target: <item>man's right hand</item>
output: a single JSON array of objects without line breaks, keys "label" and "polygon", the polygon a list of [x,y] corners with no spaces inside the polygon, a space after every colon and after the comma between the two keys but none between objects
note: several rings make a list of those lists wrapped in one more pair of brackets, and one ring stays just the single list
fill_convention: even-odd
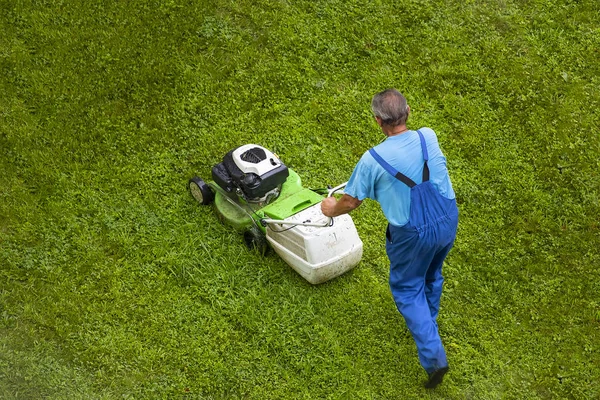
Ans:
[{"label": "man's right hand", "polygon": [[335,197],[328,197],[324,199],[321,203],[321,209],[324,215],[330,217],[335,217],[349,212],[361,205],[362,201],[355,198],[346,194],[344,194],[338,202]]},{"label": "man's right hand", "polygon": [[335,210],[337,203],[337,199],[334,197],[326,197],[321,203],[321,210],[325,216],[331,217],[335,217]]}]

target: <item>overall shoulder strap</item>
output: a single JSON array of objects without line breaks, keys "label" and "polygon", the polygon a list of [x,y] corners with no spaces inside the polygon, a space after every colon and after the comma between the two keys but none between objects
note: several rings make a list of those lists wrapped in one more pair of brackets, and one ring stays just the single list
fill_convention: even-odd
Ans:
[{"label": "overall shoulder strap", "polygon": [[[411,188],[417,184],[411,179],[394,168],[388,163],[372,148],[368,151],[373,157],[386,171],[399,180]],[[430,173],[429,168],[427,163],[428,159],[428,153],[425,139],[422,133],[418,129],[417,132],[420,139],[421,145],[424,161],[423,173],[422,178],[422,182],[428,181],[430,177]]]},{"label": "overall shoulder strap", "polygon": [[425,139],[423,135],[420,130],[417,130],[420,139],[421,145],[424,161],[422,180],[424,182],[428,181],[430,177],[429,167],[428,166],[428,153]]},{"label": "overall shoulder strap", "polygon": [[368,151],[373,157],[386,171],[399,180],[411,188],[417,185],[416,183],[405,175],[401,173],[395,169],[388,163],[372,148]]}]

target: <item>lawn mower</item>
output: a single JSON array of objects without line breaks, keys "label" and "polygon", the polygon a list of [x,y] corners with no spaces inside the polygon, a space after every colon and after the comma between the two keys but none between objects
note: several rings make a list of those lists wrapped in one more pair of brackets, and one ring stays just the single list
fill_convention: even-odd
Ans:
[{"label": "lawn mower", "polygon": [[220,163],[212,168],[212,181],[206,182],[197,176],[189,180],[189,188],[192,195],[202,205],[214,204],[218,215],[224,223],[243,233],[246,246],[264,255],[270,246],[288,264],[311,284],[319,284],[338,276],[355,267],[361,261],[363,246],[351,217],[347,214],[334,218],[326,217],[321,211],[320,204],[325,196],[331,196],[343,189],[346,183],[333,188],[321,189],[309,189],[302,186],[299,175],[280,161],[276,155],[260,145],[247,144],[228,152]]}]

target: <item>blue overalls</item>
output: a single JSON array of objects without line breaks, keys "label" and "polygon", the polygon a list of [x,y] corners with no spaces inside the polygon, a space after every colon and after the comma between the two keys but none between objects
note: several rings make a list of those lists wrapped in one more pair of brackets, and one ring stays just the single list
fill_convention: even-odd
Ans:
[{"label": "blue overalls", "polygon": [[417,184],[409,178],[396,170],[378,155],[373,148],[370,153],[385,170],[410,187],[411,200],[409,222],[403,226],[388,225],[386,235],[386,251],[390,261],[390,276],[389,280],[391,291],[398,309],[403,316],[417,346],[420,363],[429,374],[448,365],[445,351],[438,332],[437,319],[444,280],[441,272],[443,262],[453,245],[456,235],[458,220],[458,211],[455,199],[447,199],[438,192],[429,180],[428,155],[425,139],[418,130],[424,161],[422,184]]}]

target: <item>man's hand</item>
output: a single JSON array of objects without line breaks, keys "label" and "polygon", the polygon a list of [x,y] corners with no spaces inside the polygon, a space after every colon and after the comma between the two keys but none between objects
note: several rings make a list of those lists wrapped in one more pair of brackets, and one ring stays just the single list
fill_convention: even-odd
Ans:
[{"label": "man's hand", "polygon": [[344,194],[338,202],[335,197],[328,197],[324,199],[321,203],[321,209],[324,215],[330,217],[335,217],[349,212],[361,205],[362,201],[348,195]]},{"label": "man's hand", "polygon": [[337,204],[337,199],[334,197],[326,197],[321,203],[321,209],[324,215],[330,217],[338,216],[333,212],[335,212],[335,208]]}]

